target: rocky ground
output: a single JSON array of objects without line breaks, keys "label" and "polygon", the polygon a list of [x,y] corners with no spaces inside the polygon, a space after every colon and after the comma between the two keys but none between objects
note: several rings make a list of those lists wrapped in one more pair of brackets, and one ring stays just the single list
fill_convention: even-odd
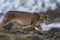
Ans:
[{"label": "rocky ground", "polygon": [[33,33],[35,34],[31,33],[27,34],[23,34],[19,33],[21,34],[15,33],[17,34],[12,33],[0,32],[0,40],[60,40],[60,30],[59,32],[60,29],[51,29],[50,31],[46,32],[42,33],[44,34]]},{"label": "rocky ground", "polygon": [[[4,30],[0,30],[0,40],[60,40],[60,29],[57,29],[57,28],[53,28],[50,30],[49,31],[46,31],[42,33],[34,32],[34,33],[24,33],[23,31],[15,31],[15,30],[10,31],[10,28],[8,28],[10,26],[11,27],[11,25],[14,25],[11,23],[9,24],[9,26],[8,25],[6,25],[7,26],[7,28],[4,27],[5,28]],[[8,30],[6,30],[8,28]],[[13,26],[12,27],[13,27]]]}]

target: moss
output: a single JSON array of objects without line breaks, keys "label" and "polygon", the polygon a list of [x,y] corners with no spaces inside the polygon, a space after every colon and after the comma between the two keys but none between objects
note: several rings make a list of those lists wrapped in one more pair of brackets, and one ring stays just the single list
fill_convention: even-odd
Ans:
[{"label": "moss", "polygon": [[12,34],[8,34],[6,33],[0,32],[0,40],[6,40],[4,39],[10,40],[14,40],[13,35]]},{"label": "moss", "polygon": [[17,40],[40,40],[40,39],[39,35],[33,34],[21,34],[17,36]]},{"label": "moss", "polygon": [[28,40],[32,39],[33,35],[31,34],[19,34],[21,35],[17,36],[17,39],[20,40]]}]

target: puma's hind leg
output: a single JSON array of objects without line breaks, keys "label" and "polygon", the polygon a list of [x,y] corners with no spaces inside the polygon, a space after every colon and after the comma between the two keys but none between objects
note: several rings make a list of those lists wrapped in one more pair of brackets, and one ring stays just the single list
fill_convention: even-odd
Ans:
[{"label": "puma's hind leg", "polygon": [[7,13],[4,17],[3,21],[1,22],[0,27],[4,26],[4,25],[10,21],[13,17],[14,16],[10,13]]}]

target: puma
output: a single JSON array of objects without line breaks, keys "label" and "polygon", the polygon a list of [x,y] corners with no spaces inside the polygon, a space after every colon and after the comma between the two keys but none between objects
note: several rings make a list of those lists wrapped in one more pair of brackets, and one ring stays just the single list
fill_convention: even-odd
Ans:
[{"label": "puma", "polygon": [[42,32],[43,32],[42,27],[41,29],[40,23],[44,23],[42,22],[47,23],[51,23],[52,21],[51,17],[47,15],[34,12],[30,13],[30,12],[16,11],[10,11],[6,13],[2,22],[0,26],[3,27],[5,25],[6,25],[11,22],[15,21],[21,24],[26,25],[32,25],[27,29],[31,29],[30,30],[36,27],[38,27],[39,30],[37,31]]}]

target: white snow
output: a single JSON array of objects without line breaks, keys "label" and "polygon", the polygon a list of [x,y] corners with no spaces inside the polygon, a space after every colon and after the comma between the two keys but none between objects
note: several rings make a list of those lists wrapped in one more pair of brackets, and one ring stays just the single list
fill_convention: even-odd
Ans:
[{"label": "white snow", "polygon": [[[57,6],[57,2],[59,5],[60,7],[60,0],[2,0],[0,2],[0,13],[4,13],[4,15],[7,11],[12,10],[24,11],[29,12],[41,12],[41,11],[45,12],[49,9],[54,10],[58,8]],[[49,30],[51,28],[55,27],[60,28],[60,23],[54,23],[46,25],[45,23],[41,24],[43,29],[44,30]],[[1,16],[0,19],[0,24],[1,22],[2,21],[4,16]],[[44,7],[41,5],[44,4]],[[57,1],[55,2],[53,1]]]},{"label": "white snow", "polygon": [[[0,13],[3,12],[4,13],[10,10],[15,10],[22,11],[32,12],[36,12],[45,11],[43,12],[47,11],[48,7],[49,8],[52,10],[58,9],[57,8],[57,2],[58,2],[60,6],[60,0],[56,0],[56,2],[54,2],[55,0],[54,1],[50,0],[1,0],[0,3]],[[43,7],[42,4],[46,5]],[[6,7],[7,7],[7,8],[6,9]],[[22,10],[22,9],[23,9],[24,10]]]},{"label": "white snow", "polygon": [[40,24],[42,27],[43,31],[47,31],[51,29],[52,28],[60,28],[60,23],[52,23],[47,25],[44,23]]}]

